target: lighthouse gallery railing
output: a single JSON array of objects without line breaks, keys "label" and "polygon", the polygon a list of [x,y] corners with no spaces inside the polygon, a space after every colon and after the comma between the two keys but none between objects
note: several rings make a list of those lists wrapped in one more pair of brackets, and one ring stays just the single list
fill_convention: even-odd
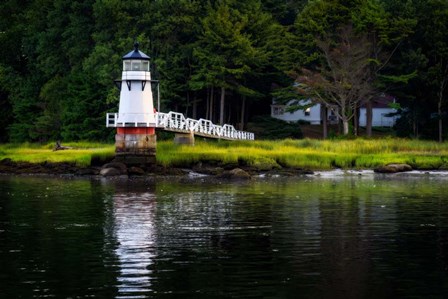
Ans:
[{"label": "lighthouse gallery railing", "polygon": [[[184,133],[193,133],[200,136],[232,140],[254,140],[255,136],[254,133],[236,130],[234,126],[226,124],[222,126],[214,124],[209,120],[204,119],[194,120],[196,119],[186,118],[182,113],[174,112],[165,113],[159,112],[155,112],[155,127],[170,131]],[[137,123],[121,124],[117,123],[118,113],[107,113],[106,124],[107,127],[134,126],[153,126],[154,124]]]}]

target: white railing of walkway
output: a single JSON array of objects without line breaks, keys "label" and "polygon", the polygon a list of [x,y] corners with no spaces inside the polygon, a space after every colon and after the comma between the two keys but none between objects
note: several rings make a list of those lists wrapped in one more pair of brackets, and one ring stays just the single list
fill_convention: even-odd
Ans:
[{"label": "white railing of walkway", "polygon": [[[210,120],[202,119],[197,120],[189,118],[185,118],[182,113],[175,112],[163,113],[158,111],[155,115],[156,123],[156,127],[169,131],[185,133],[195,133],[193,134],[206,137],[233,140],[254,140],[255,136],[254,133],[236,130],[232,125],[226,124],[222,126],[213,124]],[[127,124],[117,124],[118,113],[107,113],[106,122],[106,127],[117,127],[129,125],[130,126],[135,126],[138,125],[133,123]],[[142,126],[146,124],[138,124]]]}]

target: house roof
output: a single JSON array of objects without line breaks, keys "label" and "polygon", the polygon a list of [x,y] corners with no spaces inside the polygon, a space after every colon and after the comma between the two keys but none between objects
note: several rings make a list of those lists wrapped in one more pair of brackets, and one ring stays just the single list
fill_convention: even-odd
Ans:
[{"label": "house roof", "polygon": [[[381,95],[377,97],[372,99],[372,108],[390,108],[390,104],[393,103],[395,103],[396,99],[393,96],[385,94],[381,94]],[[365,108],[365,104],[364,104],[360,107]]]}]

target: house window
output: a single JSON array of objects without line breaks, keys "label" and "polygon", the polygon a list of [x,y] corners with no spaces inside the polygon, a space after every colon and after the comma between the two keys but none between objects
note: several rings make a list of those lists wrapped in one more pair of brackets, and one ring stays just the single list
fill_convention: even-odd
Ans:
[{"label": "house window", "polygon": [[304,110],[304,115],[306,116],[310,116],[311,108],[312,107],[309,107]]},{"label": "house window", "polygon": [[284,113],[284,107],[280,106],[274,106],[273,109],[273,115],[283,115]]},{"label": "house window", "polygon": [[333,110],[329,110],[328,117],[329,118],[327,118],[329,122],[333,123],[337,123],[337,117],[334,112]]}]

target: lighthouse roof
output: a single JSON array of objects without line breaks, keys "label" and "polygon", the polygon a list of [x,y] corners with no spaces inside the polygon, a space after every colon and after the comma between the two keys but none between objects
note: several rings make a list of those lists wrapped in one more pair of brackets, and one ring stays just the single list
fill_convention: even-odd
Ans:
[{"label": "lighthouse roof", "polygon": [[138,49],[139,45],[137,42],[135,43],[134,44],[134,50],[125,55],[122,59],[125,60],[135,59],[140,60],[150,60],[150,57]]}]

